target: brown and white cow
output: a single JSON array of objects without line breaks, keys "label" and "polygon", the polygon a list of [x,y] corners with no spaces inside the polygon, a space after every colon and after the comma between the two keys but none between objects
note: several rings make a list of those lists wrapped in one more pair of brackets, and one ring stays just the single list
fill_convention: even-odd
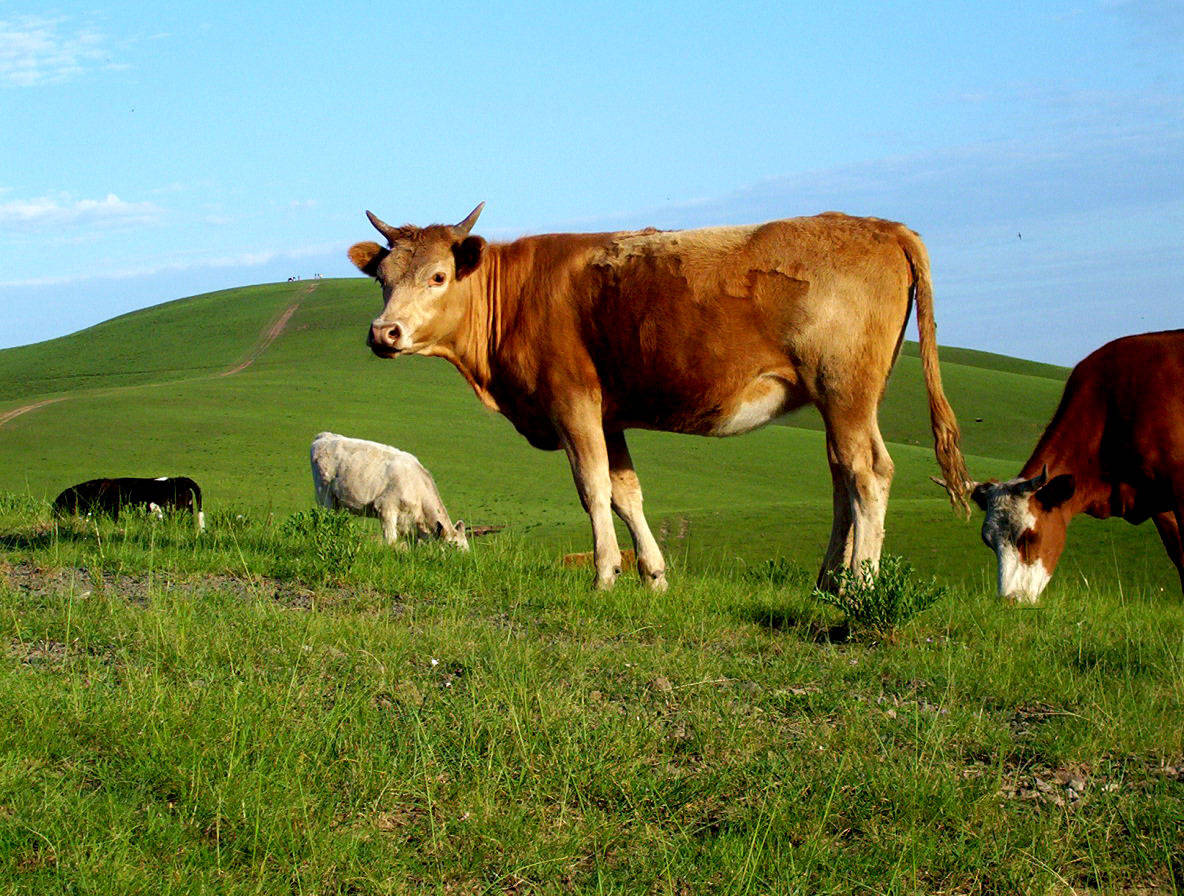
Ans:
[{"label": "brown and white cow", "polygon": [[986,512],[981,537],[997,553],[999,596],[1034,603],[1051,577],[1065,544],[1068,521],[1081,512],[1100,519],[1118,516],[1134,524],[1153,519],[1167,552],[1178,570],[1184,590],[1184,549],[1180,537],[1184,524],[1184,330],[1131,335],[1106,344],[1079,363],[1071,373],[1056,412],[1018,477],[1006,482],[971,483],[973,500]]},{"label": "brown and white cow", "polygon": [[[615,510],[631,531],[642,581],[659,590],[666,586],[664,560],[642,512],[642,495],[623,433],[628,427],[718,436],[747,432],[809,402],[823,414],[834,490],[834,525],[819,580],[833,589],[836,569],[879,562],[893,464],[878,430],[877,409],[901,344],[914,298],[937,457],[948,482],[966,483],[956,420],[940,386],[928,255],[918,235],[898,223],[833,213],[755,225],[694,230],[538,235],[496,245],[470,233],[484,204],[455,226],[393,227],[366,213],[388,244],[358,243],[348,252],[355,265],[382,285],[384,308],[369,328],[368,345],[381,357],[415,354],[444,357],[455,365],[487,407],[504,414],[535,448],[566,451],[583,506],[591,517],[597,587],[610,588],[620,572],[621,556],[610,514]],[[953,487],[950,498],[965,507],[964,491]]]}]

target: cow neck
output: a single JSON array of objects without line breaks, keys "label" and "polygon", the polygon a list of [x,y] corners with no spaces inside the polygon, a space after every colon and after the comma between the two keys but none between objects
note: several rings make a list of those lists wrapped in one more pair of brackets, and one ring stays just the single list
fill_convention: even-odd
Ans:
[{"label": "cow neck", "polygon": [[453,339],[447,344],[439,343],[434,353],[442,355],[453,364],[469,383],[483,403],[494,410],[500,410],[489,390],[492,374],[492,362],[501,340],[502,328],[501,305],[497,287],[501,264],[498,246],[487,246],[481,264],[463,283],[468,286],[463,296],[464,310],[456,328]]},{"label": "cow neck", "polygon": [[1081,512],[1100,518],[1111,516],[1112,496],[1101,475],[1100,461],[1101,441],[1101,423],[1078,410],[1085,403],[1071,400],[1071,395],[1067,391],[1058,409],[1020,473],[1021,478],[1032,478],[1039,475],[1046,467],[1049,479],[1065,473],[1074,474],[1075,490],[1073,496],[1061,507],[1067,519]]}]

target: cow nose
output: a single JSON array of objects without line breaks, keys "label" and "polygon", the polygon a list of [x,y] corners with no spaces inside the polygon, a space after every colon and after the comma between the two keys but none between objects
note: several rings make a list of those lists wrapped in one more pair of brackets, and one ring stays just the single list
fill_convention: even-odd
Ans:
[{"label": "cow nose", "polygon": [[372,325],[368,338],[368,344],[373,349],[380,348],[393,350],[398,348],[398,344],[401,337],[401,327],[397,324],[382,324],[376,322]]}]

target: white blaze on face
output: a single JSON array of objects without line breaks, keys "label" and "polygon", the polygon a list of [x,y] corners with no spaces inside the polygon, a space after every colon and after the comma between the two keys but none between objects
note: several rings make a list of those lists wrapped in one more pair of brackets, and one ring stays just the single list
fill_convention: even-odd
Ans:
[{"label": "white blaze on face", "polygon": [[1024,533],[1036,530],[1037,521],[1030,508],[1030,497],[1028,493],[1016,493],[1007,489],[1018,481],[997,485],[991,495],[982,530],[983,540],[996,552],[998,564],[998,596],[1021,603],[1035,603],[1052,576],[1039,557],[1025,563],[1017,544]]},{"label": "white blaze on face", "polygon": [[1002,542],[995,548],[998,559],[998,591],[1000,596],[1021,603],[1036,603],[1038,597],[1051,578],[1043,563],[1038,559],[1029,564],[1024,563],[1014,543]]}]

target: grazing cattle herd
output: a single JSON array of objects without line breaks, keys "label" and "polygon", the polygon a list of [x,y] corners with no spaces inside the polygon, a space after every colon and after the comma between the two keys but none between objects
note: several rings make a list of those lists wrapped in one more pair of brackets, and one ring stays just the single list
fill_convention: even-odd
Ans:
[{"label": "grazing cattle herd", "polygon": [[[920,237],[899,223],[832,213],[743,227],[532,236],[494,245],[471,233],[483,204],[457,225],[392,226],[366,212],[387,245],[362,241],[348,251],[352,262],[381,285],[383,309],[370,325],[366,344],[383,359],[412,354],[443,357],[454,365],[486,406],[505,415],[533,447],[565,451],[594,538],[591,555],[569,555],[564,563],[591,560],[596,587],[612,588],[624,565],[611,516],[615,511],[631,533],[638,575],[653,590],[667,588],[665,561],[643,513],[641,488],[624,436],[632,428],[717,436],[745,433],[807,403],[817,406],[824,422],[833,493],[833,529],[817,579],[820,588],[835,590],[843,570],[874,571],[879,561],[893,464],[878,428],[877,414],[914,305],[935,453],[944,478],[936,479],[959,510],[971,500],[985,512],[981,538],[996,554],[1000,596],[1033,603],[1047,584],[1065,546],[1067,525],[1076,514],[1153,522],[1184,584],[1184,330],[1128,336],[1101,347],[1073,369],[1051,422],[1016,479],[973,482],[962,459],[957,421],[941,386],[928,255]],[[434,538],[468,551],[465,523],[451,521],[432,477],[413,455],[380,443],[321,432],[309,447],[316,501],[323,507],[380,519],[385,542],[398,547],[416,538]],[[183,509],[204,529],[201,489],[191,478],[98,478],[64,489],[53,502],[55,515],[119,514],[134,506],[158,517]]]}]

